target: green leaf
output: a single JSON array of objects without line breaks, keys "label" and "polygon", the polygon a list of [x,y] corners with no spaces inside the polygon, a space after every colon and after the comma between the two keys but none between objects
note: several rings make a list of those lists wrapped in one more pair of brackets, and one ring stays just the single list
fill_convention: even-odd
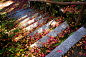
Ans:
[{"label": "green leaf", "polygon": [[36,3],[35,0],[34,3]]},{"label": "green leaf", "polygon": [[12,50],[11,53],[14,53]]},{"label": "green leaf", "polygon": [[4,49],[0,50],[1,55],[3,52],[4,54]]},{"label": "green leaf", "polygon": [[71,33],[70,34],[69,36],[70,36],[75,32],[73,32]]},{"label": "green leaf", "polygon": [[25,50],[21,49],[20,48],[20,52]]},{"label": "green leaf", "polygon": [[67,19],[69,18],[65,18],[65,22]]},{"label": "green leaf", "polygon": [[58,11],[55,12],[58,13]]},{"label": "green leaf", "polygon": [[15,18],[12,18],[12,20],[15,20]]},{"label": "green leaf", "polygon": [[12,55],[9,56],[12,57]]}]

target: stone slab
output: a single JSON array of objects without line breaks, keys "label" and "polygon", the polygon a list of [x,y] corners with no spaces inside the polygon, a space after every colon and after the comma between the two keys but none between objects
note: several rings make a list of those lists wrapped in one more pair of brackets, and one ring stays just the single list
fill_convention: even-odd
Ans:
[{"label": "stone slab", "polygon": [[12,16],[16,17],[23,14],[24,13],[31,11],[31,9],[27,9],[25,10],[20,12],[9,17],[12,18]]},{"label": "stone slab", "polygon": [[48,16],[36,22],[29,26],[25,28],[24,29],[24,30],[28,30],[28,31],[38,26],[37,24],[39,23],[39,26],[44,20],[45,22],[45,18],[50,17]]},{"label": "stone slab", "polygon": [[[66,54],[69,49],[70,48],[75,44],[85,35],[86,35],[86,28],[82,27],[79,29],[73,34],[69,37],[62,43],[52,51],[45,57],[62,57],[63,54],[64,56],[65,52]],[[60,53],[55,51],[57,50],[61,50],[63,52]]]},{"label": "stone slab", "polygon": [[24,14],[23,13],[20,17],[19,15],[13,18],[18,19],[27,15],[27,17],[34,13],[36,13],[36,11],[30,12],[32,11],[28,12]]},{"label": "stone slab", "polygon": [[[23,23],[30,19],[30,18],[33,16],[29,17],[25,19],[18,23],[21,23],[21,25],[19,25],[19,26],[15,28],[10,30],[8,33],[9,33],[15,29],[21,27],[22,24]],[[40,13],[35,13],[37,14],[33,15],[34,18],[36,16]]]},{"label": "stone slab", "polygon": [[37,31],[39,33],[43,32],[43,29],[45,29],[45,30],[50,28],[49,25],[55,20],[52,20],[43,26],[34,31],[27,36],[34,35]]},{"label": "stone slab", "polygon": [[39,16],[38,17],[28,21],[29,22],[27,22],[21,25],[23,26],[27,26],[27,25],[32,23],[36,21],[35,20],[37,21],[38,20],[43,17],[43,16],[47,14],[46,12],[45,14],[43,14]]},{"label": "stone slab", "polygon": [[[49,37],[47,35],[50,35],[56,37],[58,33],[59,34],[62,30],[64,30],[69,26],[66,21],[64,22],[52,31],[46,35],[44,37],[40,39],[29,47],[39,46],[37,47],[42,47],[42,43],[47,42],[48,39],[49,41]],[[41,42],[40,44],[38,43]],[[55,31],[57,32],[54,32]]]},{"label": "stone slab", "polygon": [[[19,11],[23,11],[25,9],[21,9],[15,12],[18,13]],[[6,15],[9,16],[12,14],[15,14],[13,13]]]},{"label": "stone slab", "polygon": [[22,22],[23,23],[27,21],[31,19],[29,18],[35,17],[40,13],[35,13],[34,15],[25,19],[20,22],[22,26]]},{"label": "stone slab", "polygon": [[[32,16],[30,15],[38,13],[36,12],[30,12],[30,14],[23,16],[22,15],[20,19],[19,17],[16,21],[20,20],[17,24],[21,22],[25,19],[29,17],[32,18]],[[22,21],[22,19],[23,19],[23,20]]]}]

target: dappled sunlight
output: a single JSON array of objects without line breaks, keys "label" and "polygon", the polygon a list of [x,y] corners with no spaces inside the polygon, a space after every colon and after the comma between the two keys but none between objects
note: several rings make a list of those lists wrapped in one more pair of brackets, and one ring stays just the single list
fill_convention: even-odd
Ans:
[{"label": "dappled sunlight", "polygon": [[0,9],[4,9],[3,8],[8,6],[14,3],[13,1],[7,1],[3,3],[0,3]]},{"label": "dappled sunlight", "polygon": [[[22,19],[28,16],[26,14],[25,16],[20,18],[16,21],[15,20],[15,25],[17,23]],[[12,31],[17,29],[19,27],[17,27],[12,29],[8,32],[12,32]],[[17,26],[22,26],[19,22],[19,25]]]},{"label": "dappled sunlight", "polygon": [[21,17],[17,20],[14,22],[17,23],[23,19],[27,17],[27,15],[26,15],[22,17]]},{"label": "dappled sunlight", "polygon": [[43,19],[39,21],[25,28],[24,30],[27,29],[25,30],[30,30],[38,26],[38,24],[40,24],[44,21],[46,20],[44,20]]},{"label": "dappled sunlight", "polygon": [[17,3],[13,5],[13,7],[11,7],[11,8],[6,11],[9,12],[16,8],[15,6],[18,6],[20,4],[18,3]]},{"label": "dappled sunlight", "polygon": [[57,25],[58,27],[59,23],[60,22],[53,21],[51,24],[51,26],[55,27]]},{"label": "dappled sunlight", "polygon": [[19,25],[29,20],[31,18],[29,17],[19,23]]},{"label": "dappled sunlight", "polygon": [[[34,17],[28,17],[19,23],[19,26],[23,26],[20,24],[26,25],[25,26],[32,23],[35,22],[35,19],[33,18],[38,15],[38,13],[34,15]],[[31,21],[31,19],[32,19],[32,20]],[[27,24],[25,24],[25,23],[26,23]]]},{"label": "dappled sunlight", "polygon": [[65,28],[66,26],[64,24],[60,27]]},{"label": "dappled sunlight", "polygon": [[[37,22],[25,28],[23,28],[24,32],[25,30],[28,31],[29,31],[36,27],[37,27],[39,22]],[[19,40],[16,41],[20,40],[18,39],[23,37],[24,36],[20,37],[21,36],[15,38]],[[43,20],[40,20],[40,24],[41,24]],[[34,19],[33,18],[33,20],[34,20]]]},{"label": "dappled sunlight", "polygon": [[43,29],[41,28],[38,30],[38,34],[39,33],[43,32]]},{"label": "dappled sunlight", "polygon": [[[16,8],[17,5],[18,7],[19,3],[14,4],[12,7],[6,9],[5,11],[1,12],[0,13],[0,14],[4,14],[8,12],[10,12]],[[3,6],[2,10],[4,8]],[[6,7],[7,7],[7,6],[6,5]]]},{"label": "dappled sunlight", "polygon": [[25,26],[24,27],[36,21],[34,20],[36,19],[31,19],[33,20],[30,20],[27,22],[21,25],[21,26]]},{"label": "dappled sunlight", "polygon": [[[34,22],[31,22],[31,21],[34,20],[34,17],[31,17],[32,20],[31,21],[29,21],[29,19],[30,17],[27,17],[27,15],[24,16],[24,17],[20,18],[20,20],[18,20],[14,23],[17,24],[17,25],[15,29],[10,30],[11,33],[13,30],[15,30],[16,28],[19,28],[20,27],[20,28],[23,28],[26,27],[28,25],[28,21],[30,22],[29,24],[30,24]],[[23,23],[21,23],[22,21]],[[38,14],[35,14],[38,15]],[[34,15],[35,16],[35,15]],[[25,18],[24,17],[25,17]],[[27,18],[26,17],[27,17]],[[24,19],[23,19],[24,18]],[[27,21],[27,22],[26,21]],[[26,24],[25,24],[26,23]]]},{"label": "dappled sunlight", "polygon": [[9,8],[11,9],[6,12],[9,12],[11,11],[15,8]]},{"label": "dappled sunlight", "polygon": [[35,23],[25,28],[24,29],[24,30],[28,30],[28,31],[36,27],[37,27],[38,22]]},{"label": "dappled sunlight", "polygon": [[[29,7],[28,8],[29,3],[26,3],[30,0],[13,0],[14,2],[11,6],[11,3],[5,5],[9,5],[8,6],[3,8],[0,12],[2,11],[6,13],[7,13],[6,18],[5,16],[6,20],[2,18],[5,21],[1,23],[3,28],[4,29],[0,31],[5,32],[6,32],[6,36],[4,33],[1,34],[4,34],[0,36],[2,37],[0,40],[4,41],[2,42],[0,42],[1,47],[0,50],[0,56],[7,57],[5,56],[10,57],[19,57],[17,56],[22,57],[50,57],[51,54],[51,57],[53,57],[53,55],[55,55],[58,57],[59,57],[58,55],[63,53],[64,51],[69,49],[70,45],[74,46],[73,45],[73,43],[78,42],[81,38],[82,36],[86,34],[86,29],[81,27],[82,28],[73,26],[75,21],[75,20],[71,19],[73,18],[68,16],[67,18],[62,16],[60,16],[56,14],[59,14],[60,12],[56,10],[55,11],[56,13],[55,14],[56,16],[52,15],[54,14],[53,12],[54,12],[53,8],[55,9],[54,6],[57,7],[57,5],[51,4],[53,5],[49,5],[49,4],[47,5],[51,7],[47,7],[46,5],[47,9],[49,8],[52,9],[50,13],[48,12],[41,11],[40,9],[38,10],[33,9],[35,8]],[[35,3],[37,2],[33,2],[31,3],[33,4],[34,3],[40,8],[43,5],[37,5],[40,2]],[[64,9],[60,9],[62,10],[60,11],[64,13]],[[8,44],[3,44],[6,42]],[[61,45],[64,43],[66,45]],[[39,4],[43,4],[45,3],[41,3]],[[31,6],[35,7],[33,5]],[[47,11],[49,11],[48,9]],[[69,38],[69,42],[68,40]],[[56,54],[57,53],[58,53],[57,55]],[[70,22],[72,23],[69,23]],[[62,47],[59,47],[60,46]],[[47,56],[48,55],[50,56]]]},{"label": "dappled sunlight", "polygon": [[14,41],[17,41],[23,37],[25,36],[20,35],[20,36],[15,38]]},{"label": "dappled sunlight", "polygon": [[0,0],[0,3],[4,2],[6,0]]},{"label": "dappled sunlight", "polygon": [[38,45],[35,43],[33,44],[29,47],[33,47]]}]

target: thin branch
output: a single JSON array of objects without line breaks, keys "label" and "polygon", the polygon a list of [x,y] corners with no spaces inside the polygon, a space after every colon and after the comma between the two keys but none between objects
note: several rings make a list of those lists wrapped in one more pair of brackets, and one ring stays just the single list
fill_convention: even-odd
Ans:
[{"label": "thin branch", "polygon": [[30,0],[28,1],[33,1],[44,2],[52,3],[57,4],[68,5],[74,5],[72,4],[77,5],[84,5],[82,4],[86,5],[86,2],[61,2],[51,1],[47,1],[35,0]]}]

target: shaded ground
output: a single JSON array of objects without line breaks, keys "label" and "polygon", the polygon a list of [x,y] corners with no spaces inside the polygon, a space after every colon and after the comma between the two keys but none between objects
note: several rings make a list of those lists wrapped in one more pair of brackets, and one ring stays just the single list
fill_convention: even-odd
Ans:
[{"label": "shaded ground", "polygon": [[[9,15],[11,13],[21,9],[27,7],[27,4],[28,4],[28,0],[22,0],[22,1],[20,0],[5,1],[5,2],[2,2],[0,3],[0,8],[2,8],[0,9],[0,14],[2,14],[2,13],[8,13]],[[9,4],[9,3],[12,3],[12,4]],[[7,4],[8,6],[6,6]],[[9,4],[9,5],[8,5]]]}]

